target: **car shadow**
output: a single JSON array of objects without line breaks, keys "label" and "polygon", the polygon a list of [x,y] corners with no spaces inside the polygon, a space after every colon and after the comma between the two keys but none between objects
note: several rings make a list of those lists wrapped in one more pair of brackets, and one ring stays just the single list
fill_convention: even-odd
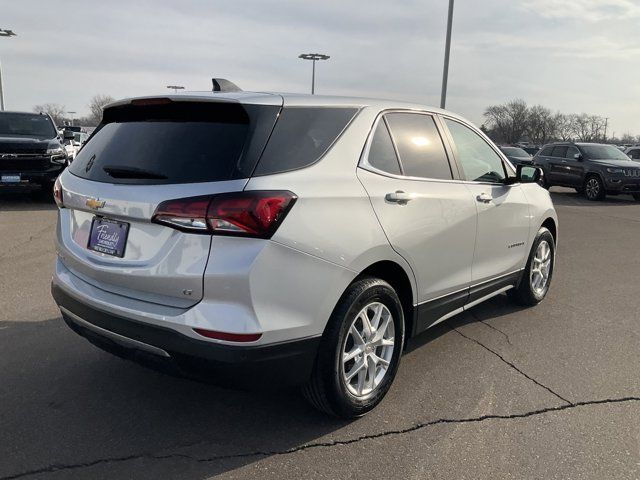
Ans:
[{"label": "car shadow", "polygon": [[508,315],[527,309],[526,307],[517,306],[510,301],[506,294],[501,294],[482,303],[441,323],[434,326],[412,338],[408,342],[404,353],[409,353],[420,348],[455,329],[477,322],[499,318]]},{"label": "car shadow", "polygon": [[[0,478],[53,465],[62,466],[120,463],[117,476],[149,480],[158,478],[158,470],[148,470],[136,460],[176,455],[176,462],[184,462],[183,456],[212,459],[187,462],[180,471],[162,477],[194,480],[209,477],[303,445],[345,426],[348,422],[323,415],[308,405],[296,390],[262,391],[237,391],[164,375],[102,352],[68,330],[60,318],[39,322],[1,322],[0,327],[0,350],[4,353],[0,369],[0,425],[0,459]],[[82,468],[72,473],[82,478],[92,477],[91,471]]]},{"label": "car shadow", "polygon": [[27,190],[23,188],[19,189],[8,187],[3,187],[0,191],[0,211],[31,211],[56,210],[56,205],[52,193],[48,190],[37,189]]},{"label": "car shadow", "polygon": [[[1,402],[0,457],[9,460],[0,462],[0,478],[45,469],[54,464],[55,470],[67,470],[68,475],[60,478],[88,478],[97,472],[86,468],[106,468],[117,477],[155,480],[160,474],[166,479],[200,480],[249,465],[261,459],[296,449],[347,426],[352,422],[329,417],[316,411],[306,403],[297,390],[253,391],[232,390],[161,374],[102,352],[68,330],[59,317],[41,322],[4,322],[0,324],[0,349],[3,353],[3,362],[0,366],[0,396]],[[494,318],[521,310],[509,303],[504,294],[426,331],[409,342],[406,353],[412,352],[456,328],[484,319]]]}]

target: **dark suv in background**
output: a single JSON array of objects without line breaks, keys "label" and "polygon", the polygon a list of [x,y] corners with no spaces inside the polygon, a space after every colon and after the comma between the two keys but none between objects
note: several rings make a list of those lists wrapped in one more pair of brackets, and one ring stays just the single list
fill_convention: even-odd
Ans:
[{"label": "dark suv in background", "polygon": [[574,187],[579,193],[583,193],[589,201],[602,200],[606,195],[631,194],[636,201],[640,201],[640,166],[617,148],[611,145],[591,143],[582,143],[563,142],[545,145],[534,157],[534,164],[542,168],[544,172],[544,183],[546,188],[553,186]]},{"label": "dark suv in background", "polygon": [[[42,113],[10,112],[0,112],[0,187],[13,186],[41,186],[45,188],[50,188],[57,177],[65,167],[67,163],[67,156],[56,127],[50,116]],[[73,131],[68,133],[73,138]]]}]

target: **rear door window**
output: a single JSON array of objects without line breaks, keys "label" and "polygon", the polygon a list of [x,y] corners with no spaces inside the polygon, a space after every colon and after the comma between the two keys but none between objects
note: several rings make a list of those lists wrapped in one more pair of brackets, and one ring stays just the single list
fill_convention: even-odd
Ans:
[{"label": "rear door window", "polygon": [[538,155],[541,156],[550,156],[553,150],[553,146],[549,146],[545,147],[540,151]]},{"label": "rear door window", "polygon": [[448,158],[441,138],[432,116],[423,114],[409,113],[390,113],[385,116],[393,139],[397,148],[404,176],[449,180],[453,178]]},{"label": "rear door window", "polygon": [[400,175],[401,171],[396,153],[387,127],[384,119],[380,119],[370,145],[367,161],[373,167],[383,172]]},{"label": "rear door window", "polygon": [[555,146],[553,149],[551,156],[558,158],[565,158],[568,148],[567,146]]},{"label": "rear door window", "polygon": [[129,104],[105,110],[103,124],[99,126],[69,168],[71,173],[80,177],[99,182],[135,184],[167,184],[221,181],[250,177],[275,123],[280,107],[261,105],[241,105],[236,103],[208,102],[166,102],[166,104],[136,105]]},{"label": "rear door window", "polygon": [[254,174],[258,176],[286,172],[306,167],[318,161],[327,151],[354,117],[358,110],[351,107],[284,107],[282,111],[264,152]]}]

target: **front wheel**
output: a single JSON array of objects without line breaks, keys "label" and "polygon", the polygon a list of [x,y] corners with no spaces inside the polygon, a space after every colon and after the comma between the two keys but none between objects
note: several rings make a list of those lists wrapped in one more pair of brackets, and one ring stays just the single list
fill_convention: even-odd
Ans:
[{"label": "front wheel", "polygon": [[584,193],[586,198],[591,201],[595,201],[602,200],[606,194],[604,185],[601,179],[595,175],[587,177],[584,186]]},{"label": "front wheel", "polygon": [[404,342],[404,318],[402,306],[394,289],[385,281],[370,277],[355,281],[341,297],[330,318],[321,342],[312,377],[302,391],[313,406],[329,414],[345,418],[353,418],[363,415],[375,407],[384,398],[396,375]]},{"label": "front wheel", "polygon": [[538,232],[532,246],[527,265],[524,271],[519,285],[515,288],[508,291],[509,297],[516,303],[523,306],[534,306],[541,302],[545,297],[548,291],[552,278],[555,262],[555,242],[552,234],[547,228],[542,227]]}]

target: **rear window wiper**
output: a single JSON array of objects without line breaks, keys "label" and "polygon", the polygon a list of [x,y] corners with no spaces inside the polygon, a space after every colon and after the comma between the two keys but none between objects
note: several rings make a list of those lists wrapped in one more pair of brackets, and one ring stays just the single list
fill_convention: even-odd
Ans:
[{"label": "rear window wiper", "polygon": [[113,178],[143,179],[157,179],[161,180],[169,178],[162,174],[134,167],[124,166],[104,166],[103,170]]}]

